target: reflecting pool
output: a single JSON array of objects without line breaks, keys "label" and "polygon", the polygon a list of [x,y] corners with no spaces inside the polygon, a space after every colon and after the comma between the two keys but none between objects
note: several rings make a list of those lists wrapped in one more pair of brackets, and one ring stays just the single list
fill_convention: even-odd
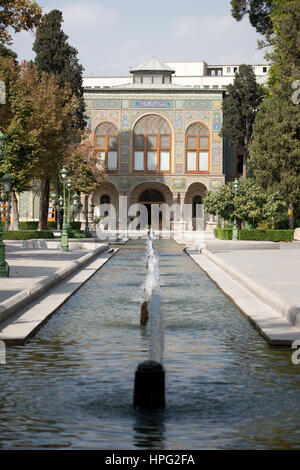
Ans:
[{"label": "reflecting pool", "polygon": [[146,240],[136,240],[128,243],[71,298],[57,312],[26,346],[12,347],[7,349],[7,364],[0,367],[0,448],[123,449],[300,449],[300,409],[299,405],[300,367],[291,363],[291,349],[270,347],[254,328],[191,259],[172,240],[157,240],[154,244],[159,255],[162,303],[165,319],[165,337],[164,366],[166,370],[166,409],[158,412],[138,412],[132,408],[135,369],[139,363],[148,359],[149,339],[147,328],[140,326],[140,310],[145,274]]}]

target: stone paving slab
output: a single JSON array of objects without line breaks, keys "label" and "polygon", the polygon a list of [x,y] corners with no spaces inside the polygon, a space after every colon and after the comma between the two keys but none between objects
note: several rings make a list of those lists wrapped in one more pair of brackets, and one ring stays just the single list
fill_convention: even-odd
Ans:
[{"label": "stone paving slab", "polygon": [[24,345],[32,336],[67,299],[72,295],[99,269],[119,250],[113,249],[103,253],[95,259],[83,266],[79,271],[60,282],[38,298],[34,300],[23,308],[16,314],[7,321],[2,323],[0,327],[0,340],[4,341],[7,345]]},{"label": "stone paving slab", "polygon": [[108,244],[99,244],[97,248],[88,252],[81,250],[77,250],[65,252],[58,250],[32,249],[24,248],[18,244],[11,244],[6,245],[6,259],[10,267],[10,278],[0,278],[0,322],[4,321],[17,312],[31,301],[37,298],[63,279],[72,274],[87,263],[91,261],[101,253],[107,250]]},{"label": "stone paving slab", "polygon": [[[289,288],[285,291],[286,281],[299,282],[299,268],[297,271],[297,261],[300,254],[293,250],[289,253],[296,258],[292,264],[290,256],[284,257],[285,251],[279,255],[280,251],[264,251],[256,252],[250,251],[240,252],[211,253],[203,249],[201,254],[186,250],[187,253],[233,302],[239,309],[255,326],[271,345],[290,345],[296,340],[300,340],[300,328],[298,324],[292,322],[290,317],[281,310],[282,304],[287,308],[300,306],[300,303],[295,305],[290,304]],[[278,287],[280,283],[282,297],[278,298]],[[274,264],[279,263],[280,269],[274,270]],[[269,281],[270,277],[277,280],[276,284]],[[297,294],[293,295],[293,299],[297,301],[299,290]],[[259,282],[258,283],[256,275],[259,271]],[[243,269],[239,268],[243,264]],[[264,283],[263,287],[259,283]]]}]

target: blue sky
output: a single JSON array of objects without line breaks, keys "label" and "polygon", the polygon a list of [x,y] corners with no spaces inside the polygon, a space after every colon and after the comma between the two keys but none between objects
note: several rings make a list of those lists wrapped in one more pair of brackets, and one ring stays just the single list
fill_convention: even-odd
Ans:
[{"label": "blue sky", "polygon": [[[165,61],[205,61],[210,64],[265,63],[264,52],[257,50],[257,41],[260,37],[246,19],[238,23],[230,15],[230,0],[142,0],[115,0],[110,2],[102,0],[37,0],[45,13],[53,9],[62,10],[64,18],[63,29],[68,36],[70,44],[77,48],[79,60],[85,69],[84,75],[127,75],[129,68],[136,66],[154,55]],[[17,52],[20,60],[35,58],[31,48],[35,36],[31,33],[22,32],[15,35],[13,49]]]}]

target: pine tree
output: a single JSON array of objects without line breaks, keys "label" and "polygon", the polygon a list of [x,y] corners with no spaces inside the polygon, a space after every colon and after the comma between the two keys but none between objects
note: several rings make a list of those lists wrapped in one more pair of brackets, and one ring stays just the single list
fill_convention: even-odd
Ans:
[{"label": "pine tree", "polygon": [[221,134],[229,138],[237,150],[241,151],[244,155],[243,164],[243,178],[245,179],[247,175],[247,163],[249,152],[249,146],[252,138],[253,126],[258,107],[263,97],[263,88],[257,84],[255,75],[253,71],[252,66],[248,65],[242,64],[236,74],[233,84],[229,85],[227,89],[228,94],[223,102],[223,122]]}]

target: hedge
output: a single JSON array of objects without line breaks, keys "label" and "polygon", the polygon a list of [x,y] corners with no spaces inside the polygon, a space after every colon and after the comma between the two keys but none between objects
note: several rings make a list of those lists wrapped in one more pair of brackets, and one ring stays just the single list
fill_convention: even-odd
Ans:
[{"label": "hedge", "polygon": [[[38,221],[23,221],[19,223],[20,230],[25,230],[23,231],[32,230],[38,230]],[[57,228],[57,222],[53,221],[48,221],[47,224],[47,229],[50,230],[56,230]],[[73,220],[72,225],[72,229],[75,231],[79,231],[81,227],[81,222],[76,221],[75,223]]]},{"label": "hedge", "polygon": [[220,239],[227,240],[231,240],[232,238],[232,228],[216,228],[215,227],[214,232],[215,237]]},{"label": "hedge", "polygon": [[39,239],[50,239],[54,238],[53,232],[51,231],[47,231],[27,230],[21,230],[17,231],[3,231],[3,239],[6,240],[20,240]]},{"label": "hedge", "polygon": [[265,230],[253,229],[249,230],[243,229],[239,231],[238,236],[239,240],[244,240],[267,241],[271,241],[275,242],[284,241],[292,241],[294,237],[294,230]]},{"label": "hedge", "polygon": [[[249,229],[242,229],[238,231],[238,240],[259,241],[272,241],[276,242],[283,241],[293,241],[294,230],[271,230]],[[232,240],[232,229],[228,228],[215,228],[214,233],[215,237],[220,239],[227,240]]]}]

